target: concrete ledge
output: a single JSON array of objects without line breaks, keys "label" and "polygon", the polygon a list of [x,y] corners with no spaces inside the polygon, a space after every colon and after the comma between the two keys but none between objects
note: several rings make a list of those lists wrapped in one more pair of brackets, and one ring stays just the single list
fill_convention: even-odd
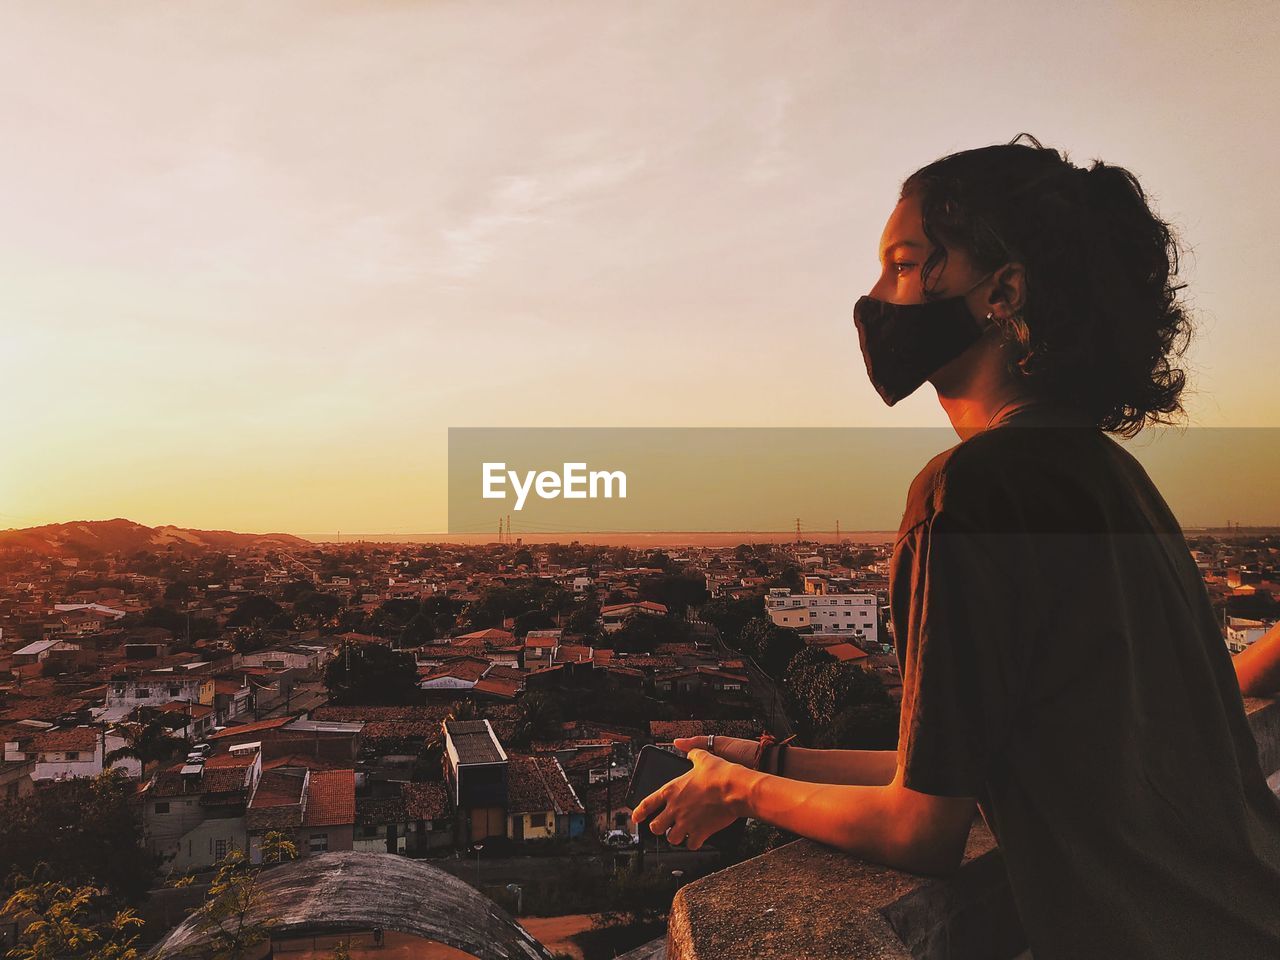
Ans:
[{"label": "concrete ledge", "polygon": [[986,826],[976,822],[970,835],[964,864],[954,877],[943,880],[919,877],[871,864],[808,840],[799,840],[684,886],[676,897],[669,919],[667,945],[668,960],[774,958],[871,958],[887,960],[957,956],[1012,958],[1025,947],[1000,855]]},{"label": "concrete ledge", "polygon": [[[871,864],[808,840],[797,841],[688,884],[677,894],[668,919],[667,960],[797,960],[803,958],[854,960],[1010,960],[1025,954],[1026,940],[1017,917],[1001,855],[984,823],[976,821],[969,838],[964,864],[955,876],[943,880],[913,876]],[[1280,699],[1246,699],[1246,714],[1258,745],[1260,763],[1275,790],[1280,784]]]}]

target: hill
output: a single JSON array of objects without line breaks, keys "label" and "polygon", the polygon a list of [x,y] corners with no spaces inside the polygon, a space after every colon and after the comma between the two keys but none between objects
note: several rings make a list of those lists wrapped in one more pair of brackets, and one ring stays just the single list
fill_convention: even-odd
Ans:
[{"label": "hill", "polygon": [[307,540],[287,534],[257,534],[189,529],[170,525],[150,527],[125,519],[118,518],[105,521],[76,521],[0,531],[0,551],[29,550],[47,557],[94,557],[117,553],[129,554],[137,551],[173,548],[182,551],[200,552],[207,549],[242,550],[258,548],[305,549],[313,546]]}]

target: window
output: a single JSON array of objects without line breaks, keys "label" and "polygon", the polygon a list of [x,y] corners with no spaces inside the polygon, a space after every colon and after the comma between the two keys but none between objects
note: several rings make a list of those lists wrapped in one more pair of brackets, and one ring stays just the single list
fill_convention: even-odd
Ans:
[{"label": "window", "polygon": [[67,761],[77,761],[80,759],[79,752],[75,751],[67,751],[65,755]]},{"label": "window", "polygon": [[176,686],[171,686],[169,689],[169,695],[172,697],[178,697],[181,692],[181,688]]},{"label": "window", "polygon": [[311,834],[308,839],[308,849],[310,853],[320,853],[328,851],[328,835],[325,833]]},{"label": "window", "polygon": [[222,860],[228,855],[230,847],[230,841],[224,838],[214,841],[214,855],[217,860]]},{"label": "window", "polygon": [[157,802],[154,806],[154,812],[157,814],[169,814],[170,806],[168,802]]},{"label": "window", "polygon": [[136,698],[141,699],[150,698],[151,694],[150,690],[147,688],[138,688],[136,692]]}]

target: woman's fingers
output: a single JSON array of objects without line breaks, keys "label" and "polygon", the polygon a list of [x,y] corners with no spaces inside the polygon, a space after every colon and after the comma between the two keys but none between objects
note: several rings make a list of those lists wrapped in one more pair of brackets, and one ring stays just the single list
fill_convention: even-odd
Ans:
[{"label": "woman's fingers", "polygon": [[[753,766],[759,749],[759,742],[755,740],[717,735],[714,744],[714,755],[744,766]],[[676,748],[686,753],[696,749],[706,750],[708,737],[704,736],[675,738],[672,743]]]}]

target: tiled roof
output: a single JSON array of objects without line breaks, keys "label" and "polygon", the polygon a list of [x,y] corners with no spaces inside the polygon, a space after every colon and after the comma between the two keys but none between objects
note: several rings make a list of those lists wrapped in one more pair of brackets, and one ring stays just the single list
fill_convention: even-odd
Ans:
[{"label": "tiled roof", "polygon": [[50,730],[38,733],[33,736],[26,752],[55,752],[74,751],[93,752],[96,748],[99,738],[99,730],[91,727],[73,727],[75,728]]},{"label": "tiled roof", "polygon": [[501,749],[489,727],[484,720],[461,721],[451,720],[445,722],[446,730],[461,763],[465,764],[499,762],[504,758]]},{"label": "tiled roof", "polygon": [[403,797],[356,798],[356,823],[362,825],[378,825],[390,823],[402,823],[409,819]]},{"label": "tiled roof", "polygon": [[508,811],[518,813],[554,811],[559,814],[583,812],[583,807],[570,785],[560,764],[554,757],[539,757],[518,755],[510,757],[508,771]]},{"label": "tiled roof", "polygon": [[475,691],[514,700],[519,687],[517,681],[498,678],[483,677],[476,682],[474,686]]},{"label": "tiled roof", "polygon": [[214,740],[219,740],[256,733],[281,727],[295,719],[294,715],[270,719],[228,728],[223,731],[211,734],[207,739]]},{"label": "tiled roof", "polygon": [[406,783],[402,789],[402,796],[407,814],[411,820],[430,820],[444,818],[449,812],[447,795],[444,785],[438,782]]},{"label": "tiled roof", "polygon": [[260,779],[251,802],[251,808],[256,810],[271,807],[297,805],[301,802],[306,771],[299,768],[281,768],[264,771]]},{"label": "tiled roof", "polygon": [[464,634],[454,638],[454,642],[459,641],[479,640],[487,642],[495,642],[506,643],[514,640],[514,633],[494,628],[489,628]]},{"label": "tiled roof", "polygon": [[354,824],[356,814],[354,769],[339,770],[312,770],[307,791],[307,796],[302,826],[313,827]]}]

